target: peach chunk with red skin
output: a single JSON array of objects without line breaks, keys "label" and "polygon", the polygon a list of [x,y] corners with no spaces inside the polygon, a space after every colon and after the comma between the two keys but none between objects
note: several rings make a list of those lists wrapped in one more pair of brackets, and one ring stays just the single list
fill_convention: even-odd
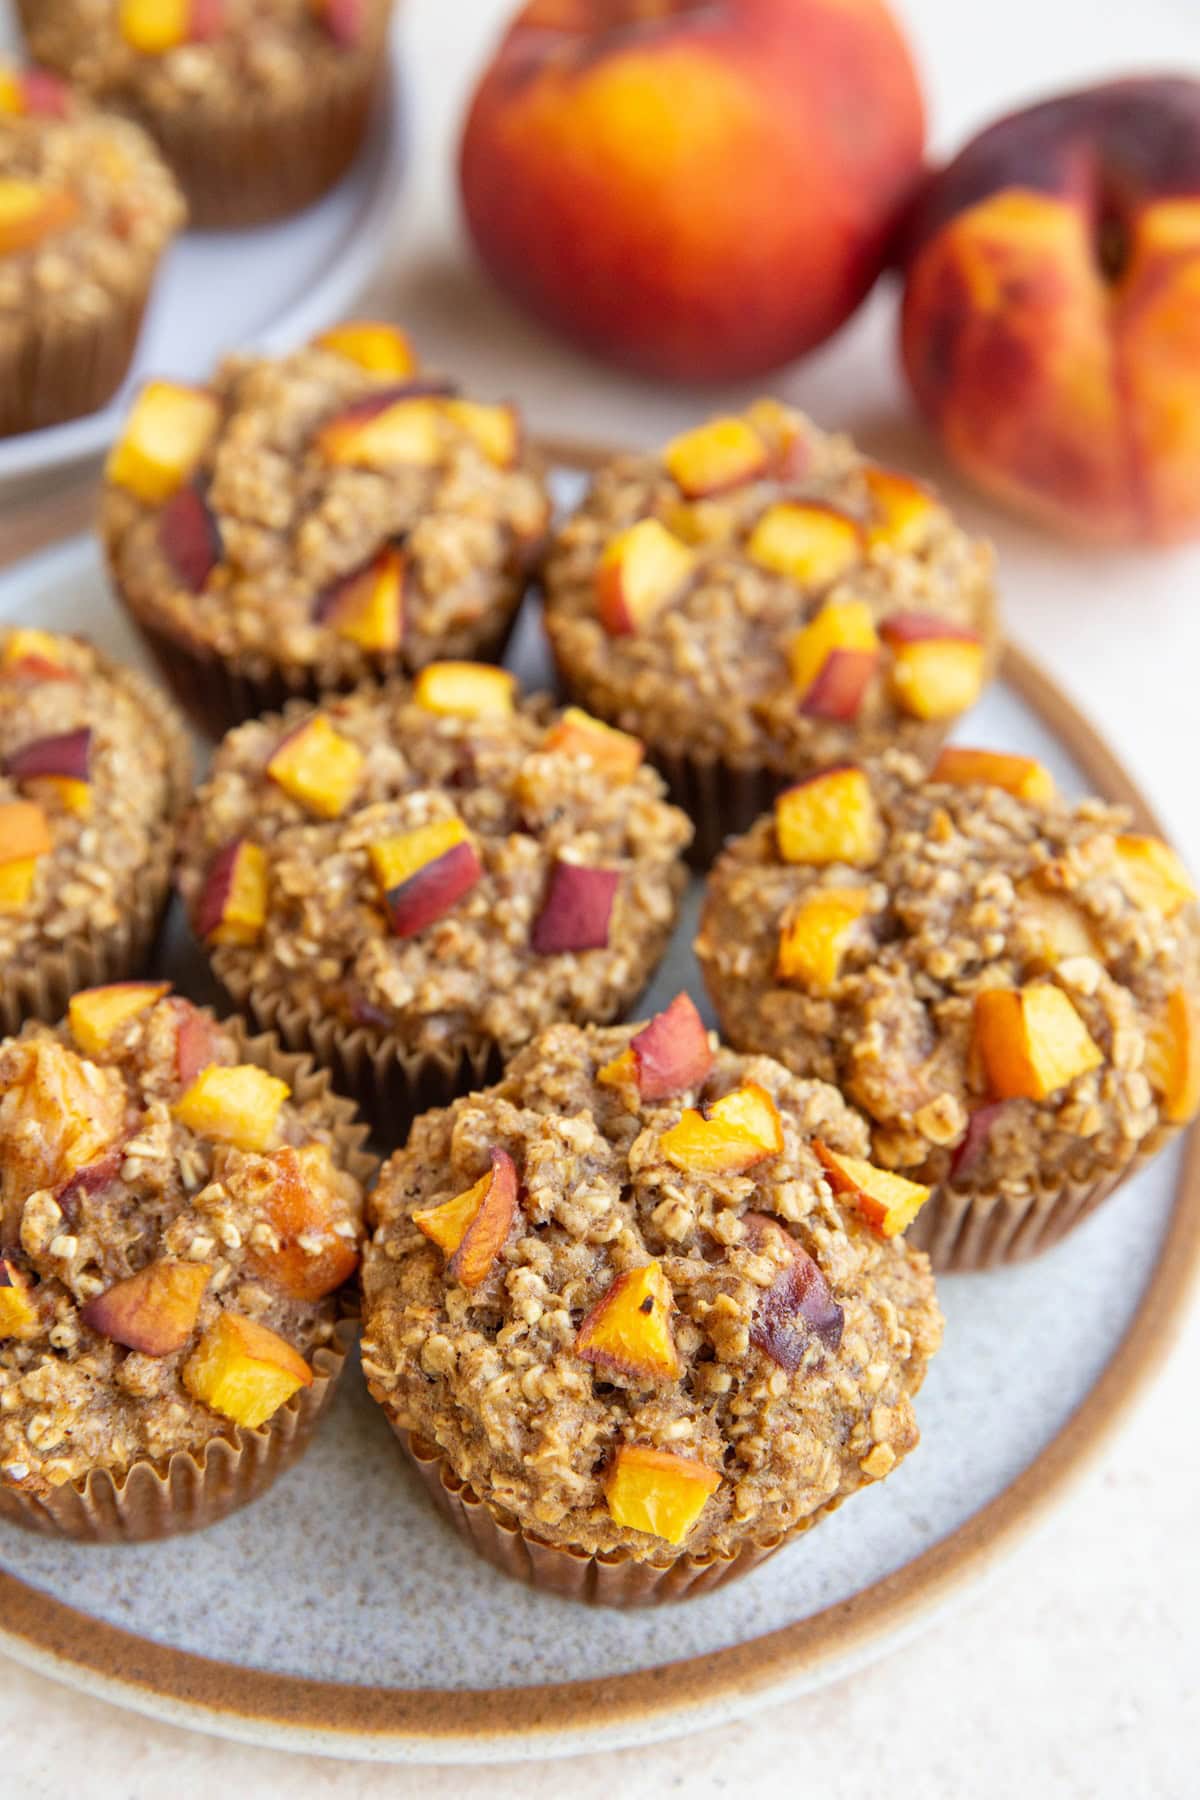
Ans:
[{"label": "peach chunk with red skin", "polygon": [[446,383],[418,380],[381,388],[351,403],[318,428],[313,444],[319,457],[333,466],[382,471],[409,466],[432,468],[441,460],[445,438],[445,419],[440,402],[449,391]]},{"label": "peach chunk with red skin", "polygon": [[20,71],[0,65],[0,115],[63,119],[70,115],[72,104],[71,89],[60,78],[44,69],[28,68]]},{"label": "peach chunk with red skin", "polygon": [[169,1355],[185,1347],[195,1328],[203,1296],[213,1271],[207,1263],[158,1260],[122,1280],[88,1302],[79,1314],[84,1325],[119,1345],[156,1357]]},{"label": "peach chunk with red skin", "polygon": [[55,800],[68,811],[86,817],[91,807],[90,771],[94,734],[88,726],[31,741],[11,752],[4,764],[6,774],[33,794]]},{"label": "peach chunk with red skin", "polygon": [[881,622],[880,633],[893,651],[891,679],[894,696],[901,709],[922,720],[937,720],[953,717],[967,710],[978,698],[984,682],[985,652],[979,633],[936,613],[915,610],[892,613]]},{"label": "peach chunk with red skin", "polygon": [[164,55],[189,43],[203,42],[217,35],[223,27],[225,12],[224,0],[120,0],[118,19],[121,35],[129,46],[144,55]]},{"label": "peach chunk with red skin", "polygon": [[581,1322],[575,1340],[575,1353],[607,1374],[615,1373],[632,1381],[673,1381],[679,1377],[680,1363],[671,1328],[674,1300],[671,1286],[658,1260],[618,1275]]},{"label": "peach chunk with red skin", "polygon": [[35,1335],[40,1328],[39,1316],[28,1277],[9,1259],[0,1259],[0,1340],[11,1338],[21,1339]]},{"label": "peach chunk with red skin", "polygon": [[863,1159],[835,1151],[815,1139],[812,1146],[824,1169],[835,1194],[849,1201],[867,1224],[881,1236],[892,1237],[906,1230],[930,1196],[930,1188],[889,1171],[880,1169]]},{"label": "peach chunk with red skin", "polygon": [[883,827],[868,777],[862,769],[847,764],[824,770],[778,795],[774,808],[777,845],[784,862],[820,866],[842,863],[854,867],[869,867],[876,861],[882,849]]},{"label": "peach chunk with red skin", "polygon": [[597,1072],[597,1081],[615,1087],[631,1079],[641,1100],[653,1102],[702,1084],[712,1066],[715,1056],[700,1014],[689,996],[681,993],[660,1013],[634,1034],[627,1049]]},{"label": "peach chunk with red skin", "polygon": [[542,744],[545,750],[583,758],[614,780],[628,782],[636,774],[644,759],[644,747],[637,737],[608,725],[576,707],[567,707],[548,731]]},{"label": "peach chunk with red skin", "polygon": [[386,323],[367,320],[354,320],[329,328],[314,339],[314,346],[342,357],[371,373],[401,379],[414,373],[417,365],[416,357],[407,335],[398,328]]},{"label": "peach chunk with red skin", "polygon": [[317,712],[280,740],[266,766],[267,776],[308,811],[323,819],[335,819],[343,813],[358,783],[365,758],[356,743],[338,733],[325,715]]},{"label": "peach chunk with red skin", "polygon": [[992,1096],[1002,1099],[1027,1098],[1036,1101],[1045,1100],[1081,1076],[1103,1065],[1104,1057],[1065,991],[1049,982],[1033,982],[1021,988],[990,988],[976,995],[974,1011],[974,1039]]},{"label": "peach chunk with red skin", "polygon": [[0,662],[0,671],[7,677],[31,682],[46,681],[78,682],[80,676],[62,660],[60,641],[51,633],[35,628],[15,628],[7,634]]},{"label": "peach chunk with red skin", "polygon": [[747,1082],[718,1099],[684,1111],[679,1121],[662,1134],[658,1146],[663,1157],[684,1172],[739,1174],[782,1151],[784,1143],[782,1123],[772,1096],[759,1083]]},{"label": "peach chunk with red skin", "polygon": [[176,1027],[175,1071],[177,1084],[181,1090],[189,1089],[198,1075],[217,1059],[220,1029],[214,1019],[185,999],[173,997],[168,1003],[175,1015]]},{"label": "peach chunk with red skin", "polygon": [[197,937],[209,946],[231,945],[250,946],[257,942],[266,923],[269,881],[266,851],[246,838],[237,838],[224,845],[210,862],[192,919]]},{"label": "peach chunk with red skin", "polygon": [[509,1234],[518,1208],[519,1183],[515,1164],[507,1151],[497,1146],[491,1150],[491,1166],[488,1172],[463,1193],[433,1208],[421,1209],[412,1215],[414,1226],[442,1249],[446,1257],[445,1277],[470,1289],[483,1283]]},{"label": "peach chunk with red skin", "polygon": [[480,663],[448,660],[428,664],[418,675],[413,686],[413,700],[416,705],[438,716],[471,719],[501,718],[511,715],[515,709],[516,679],[509,671]]},{"label": "peach chunk with red skin", "polygon": [[218,427],[221,407],[214,394],[203,388],[183,386],[162,381],[150,381],[140,391],[106,465],[107,478],[148,505],[160,507],[193,478]]},{"label": "peach chunk with red skin", "polygon": [[809,623],[793,636],[786,647],[792,681],[801,696],[801,710],[805,715],[846,721],[856,716],[879,663],[879,642],[870,607],[862,600],[828,601]]},{"label": "peach chunk with red skin", "polygon": [[884,548],[903,553],[918,551],[927,539],[934,518],[940,509],[937,501],[930,491],[920,483],[898,471],[878,466],[870,466],[864,470],[864,479],[873,503],[875,515],[865,531],[869,548]]},{"label": "peach chunk with red skin", "polygon": [[794,1374],[801,1367],[815,1339],[826,1351],[834,1352],[840,1346],[844,1325],[844,1311],[835,1299],[820,1265],[778,1221],[770,1215],[752,1212],[744,1215],[743,1224],[749,1246],[762,1254],[770,1250],[783,1258],[783,1266],[759,1298],[750,1330],[751,1342],[785,1371]]},{"label": "peach chunk with red skin", "polygon": [[553,864],[540,911],[534,919],[530,935],[530,945],[535,954],[542,956],[607,948],[612,912],[621,879],[620,871],[582,865],[560,859]]},{"label": "peach chunk with red skin", "polygon": [[382,892],[392,935],[402,939],[415,936],[450,911],[482,879],[483,867],[477,849],[461,819],[452,816],[372,844],[369,853],[376,878]]},{"label": "peach chunk with red skin", "polygon": [[404,629],[404,598],[408,564],[402,551],[395,545],[386,545],[369,563],[334,582],[319,596],[314,617],[339,636],[372,654],[392,654],[401,647]]},{"label": "peach chunk with red skin", "polygon": [[701,498],[730,491],[764,475],[771,459],[766,441],[749,421],[735,415],[712,420],[671,440],[662,452],[662,462],[686,498]]},{"label": "peach chunk with red skin", "polygon": [[89,1061],[54,1040],[36,1037],[11,1040],[0,1052],[0,1142],[3,1146],[0,1191],[3,1197],[5,1241],[13,1241],[24,1201],[38,1189],[59,1190],[83,1171],[99,1163],[126,1134],[126,1093],[118,1072]]},{"label": "peach chunk with red skin", "polygon": [[[285,1145],[249,1168],[242,1178],[249,1183],[255,1210],[276,1237],[275,1245],[261,1245],[251,1237],[247,1255],[250,1266],[297,1301],[314,1304],[342,1286],[353,1274],[359,1262],[357,1225],[337,1186],[337,1175],[327,1146],[316,1141],[298,1149]],[[339,1225],[355,1226],[349,1234],[335,1229]]]},{"label": "peach chunk with red skin", "polygon": [[355,49],[364,39],[366,24],[365,0],[314,0],[314,9],[319,20],[335,44],[342,49]]},{"label": "peach chunk with red skin", "polygon": [[195,482],[186,482],[167,500],[159,515],[157,533],[159,547],[186,592],[199,595],[204,589],[211,574],[221,564],[224,554],[224,544],[218,520],[201,486]]},{"label": "peach chunk with red skin", "polygon": [[258,1321],[225,1310],[206,1331],[181,1370],[182,1383],[193,1398],[248,1430],[265,1424],[294,1393],[313,1384],[311,1367],[284,1338]]},{"label": "peach chunk with red skin", "polygon": [[0,176],[0,256],[11,255],[34,249],[75,223],[81,216],[80,201],[71,190],[22,176]]},{"label": "peach chunk with red skin", "polygon": [[655,518],[644,518],[617,533],[609,542],[597,566],[595,578],[598,613],[602,625],[613,636],[630,635],[642,629],[682,593],[693,575],[696,561],[693,551]]},{"label": "peach chunk with red skin", "polygon": [[1026,802],[1043,805],[1053,803],[1057,792],[1053,777],[1043,764],[1032,758],[1021,755],[983,750],[957,745],[949,745],[942,748],[930,772],[930,780],[956,786],[984,785],[997,787]]},{"label": "peach chunk with red skin", "polygon": [[68,1024],[76,1044],[85,1055],[91,1057],[102,1056],[131,1021],[144,1013],[171,991],[168,982],[149,983],[129,981],[82,990],[71,997],[68,1007]]},{"label": "peach chunk with red skin", "polygon": [[610,1515],[617,1525],[649,1534],[674,1545],[683,1544],[698,1520],[708,1500],[721,1484],[722,1476],[702,1461],[648,1446],[624,1444],[618,1448],[602,1481]]}]

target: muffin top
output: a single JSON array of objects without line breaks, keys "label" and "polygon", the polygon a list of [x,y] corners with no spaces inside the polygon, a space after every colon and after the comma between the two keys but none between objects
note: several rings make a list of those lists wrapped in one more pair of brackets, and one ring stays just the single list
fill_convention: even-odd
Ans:
[{"label": "muffin top", "polygon": [[524,591],[527,562],[545,529],[549,505],[540,471],[524,447],[514,409],[459,400],[451,384],[418,377],[407,339],[392,327],[363,323],[339,327],[284,359],[229,357],[207,389],[152,382],[141,392],[108,463],[100,526],[114,578],[130,608],[198,654],[215,653],[260,675],[282,664],[317,670],[327,685],[344,685],[385,670],[420,667],[434,657],[491,653],[502,639]]},{"label": "muffin top", "polygon": [[336,79],[340,66],[354,67],[380,54],[391,11],[391,0],[223,0],[192,0],[189,6],[173,0],[18,0],[18,9],[32,54],[95,98],[152,119],[160,114],[207,115],[250,108],[287,107],[309,97],[317,71],[324,80]]},{"label": "muffin top", "polygon": [[128,300],[145,287],[157,259],[184,222],[184,205],[175,181],[145,134],[132,123],[96,112],[77,101],[59,81],[39,70],[19,71],[0,62],[0,318],[22,315],[35,306],[41,319],[80,324],[97,321],[115,299]]},{"label": "muffin top", "polygon": [[611,1018],[635,998],[668,937],[685,877],[679,858],[692,829],[683,814],[664,802],[662,781],[640,763],[641,745],[576,713],[556,717],[543,698],[516,702],[512,675],[488,665],[431,664],[412,687],[397,682],[246,724],[224,739],[182,831],[180,884],[198,935],[213,948],[215,968],[239,992],[247,986],[400,1040],[402,1047],[429,1054],[481,1035],[511,1049],[556,1018]]},{"label": "muffin top", "polygon": [[374,1232],[364,1257],[364,1367],[371,1390],[396,1426],[439,1448],[457,1476],[532,1535],[558,1545],[658,1561],[674,1552],[719,1557],[794,1529],[894,1466],[919,1439],[911,1404],[942,1330],[927,1259],[896,1237],[878,1236],[835,1192],[825,1159],[862,1156],[866,1127],[830,1086],[793,1077],[776,1062],[716,1048],[684,995],[646,1027],[551,1027],[512,1062],[501,1084],[418,1119],[407,1147],[387,1163],[371,1204]]},{"label": "muffin top", "polygon": [[190,791],[187,742],[162,699],[130,672],[117,668],[84,642],[37,630],[0,628],[0,964],[112,929],[119,924],[151,866],[165,865],[170,848],[163,831]]},{"label": "muffin top", "polygon": [[797,412],[764,399],[742,416],[718,419],[673,441],[660,455],[622,455],[600,471],[583,506],[557,534],[546,562],[547,625],[559,664],[585,705],[656,744],[740,765],[791,771],[895,742],[930,755],[948,720],[974,702],[986,677],[994,638],[990,550],[964,536],[932,493],[901,474],[869,463],[844,436],[828,436]]},{"label": "muffin top", "polygon": [[126,983],[77,993],[60,1028],[35,1024],[0,1046],[0,1481],[38,1493],[105,1468],[199,1448],[234,1424],[255,1428],[313,1379],[310,1358],[333,1339],[338,1303],[332,1296],[357,1266],[362,1214],[361,1157],[348,1103],[331,1101],[323,1081],[309,1076],[302,1095],[253,1059],[264,1052],[160,984]]},{"label": "muffin top", "polygon": [[725,1030],[735,1043],[777,1055],[794,1070],[835,1082],[869,1117],[875,1158],[928,1182],[1021,1195],[1119,1172],[1162,1126],[1186,1120],[1200,1097],[1200,921],[1193,888],[1176,856],[1162,842],[1131,830],[1127,812],[1092,798],[1071,806],[1057,796],[1049,773],[1031,759],[952,747],[943,751],[928,781],[911,759],[891,752],[872,770],[838,768],[787,791],[752,831],[730,845],[712,873],[696,948]]}]

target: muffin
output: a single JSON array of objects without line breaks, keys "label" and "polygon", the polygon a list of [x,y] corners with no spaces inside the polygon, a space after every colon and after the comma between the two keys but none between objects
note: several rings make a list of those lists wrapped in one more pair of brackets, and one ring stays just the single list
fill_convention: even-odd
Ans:
[{"label": "muffin", "polygon": [[100,114],[77,102],[57,79],[39,70],[18,71],[0,62],[0,436],[43,428],[96,411],[111,397],[126,375],[138,338],[142,317],[161,259],[184,221],[184,205],[171,175],[144,134],[127,121]]},{"label": "muffin", "polygon": [[[576,1599],[627,1606],[688,1597],[743,1574],[898,1463],[919,1441],[912,1403],[942,1332],[928,1260],[896,1235],[899,1212],[866,1215],[829,1171],[853,1169],[871,1186],[866,1127],[829,1085],[795,1078],[774,1061],[714,1048],[691,1001],[682,995],[645,1027],[551,1027],[512,1062],[501,1084],[418,1119],[407,1146],[387,1162],[369,1209],[373,1232],[364,1257],[363,1364],[369,1386],[442,1509],[478,1552],[509,1574]],[[924,1196],[900,1181],[908,1212]]]},{"label": "muffin", "polygon": [[929,761],[953,720],[976,700],[997,650],[990,551],[964,535],[932,493],[907,477],[868,462],[844,436],[831,436],[775,401],[760,401],[743,416],[717,419],[676,439],[659,455],[621,455],[600,471],[583,505],[554,538],[545,566],[546,623],[559,671],[569,693],[596,715],[640,736],[696,824],[695,860],[707,866],[727,833],[747,828],[783,781],[835,760],[874,754],[893,744]]},{"label": "muffin", "polygon": [[925,780],[913,759],[889,751],[874,769],[837,768],[788,790],[746,836],[730,845],[710,877],[696,949],[723,1031],[738,1048],[773,1054],[798,1073],[833,1082],[868,1117],[874,1160],[936,1190],[913,1231],[939,1268],[976,1268],[1028,1257],[1063,1237],[1191,1118],[1200,1100],[1200,920],[1194,891],[1176,855],[1160,841],[1131,829],[1127,812],[1096,799],[1066,804],[1046,770],[1027,757],[949,747]]},{"label": "muffin", "polygon": [[577,713],[556,717],[544,699],[516,701],[514,677],[488,665],[431,664],[412,685],[393,683],[248,723],[225,738],[182,830],[179,882],[195,930],[233,1002],[293,1047],[310,1049],[375,1117],[393,1128],[411,1113],[490,1077],[504,1058],[556,1019],[609,1021],[634,1003],[666,946],[686,879],[680,855],[691,833],[685,816],[664,802],[661,779],[641,765],[641,745]]},{"label": "muffin", "polygon": [[386,81],[389,64],[386,43],[392,0],[17,0],[17,9],[31,52],[99,103],[136,121],[154,137],[185,190],[194,224],[206,227],[248,226],[288,215],[316,200],[344,174],[362,146],[374,96]]},{"label": "muffin", "polygon": [[135,974],[148,954],[168,896],[176,817],[191,792],[191,752],[185,729],[166,700],[136,673],[116,666],[80,640],[31,629],[0,629],[0,1032],[13,1032],[25,1017],[58,1018],[76,988]]},{"label": "muffin", "polygon": [[347,1342],[337,1290],[356,1272],[361,1234],[364,1178],[371,1170],[351,1108],[305,1063],[170,994],[166,983],[128,983],[78,992],[62,1025],[29,1024],[0,1048],[0,1518],[89,1541],[156,1538],[205,1525],[258,1495],[301,1453],[341,1371]]},{"label": "muffin", "polygon": [[201,724],[216,732],[294,696],[352,687],[370,676],[415,669],[436,658],[500,657],[525,589],[529,562],[547,527],[549,504],[540,467],[523,446],[516,410],[459,399],[450,383],[418,377],[406,338],[391,326],[352,322],[278,361],[244,356],[227,359],[206,389],[155,382],[143,389],[108,463],[100,528],[116,590],[177,691]]}]

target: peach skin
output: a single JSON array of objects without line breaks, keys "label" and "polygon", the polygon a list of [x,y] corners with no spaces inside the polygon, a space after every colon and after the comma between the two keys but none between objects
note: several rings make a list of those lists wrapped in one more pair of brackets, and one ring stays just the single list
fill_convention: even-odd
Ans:
[{"label": "peach skin", "polygon": [[925,113],[907,43],[883,0],[529,0],[515,18],[476,90],[461,144],[460,179],[466,218],[481,259],[499,286],[544,323],[597,355],[659,378],[711,382],[748,377],[778,367],[823,341],[849,316],[875,281],[920,174]]},{"label": "peach skin", "polygon": [[1068,93],[1003,119],[977,137],[932,181],[912,223],[902,327],[902,356],[916,399],[962,470],[994,496],[1071,534],[1113,542],[1170,542],[1200,533],[1200,80],[1147,76]]}]

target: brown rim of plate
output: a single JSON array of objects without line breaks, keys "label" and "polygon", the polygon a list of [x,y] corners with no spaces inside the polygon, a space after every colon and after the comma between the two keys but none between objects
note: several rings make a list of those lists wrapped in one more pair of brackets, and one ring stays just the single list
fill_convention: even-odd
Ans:
[{"label": "brown rim of plate", "polygon": [[[631,1674],[534,1686],[471,1690],[405,1689],[335,1683],[257,1670],[161,1645],[94,1618],[0,1569],[0,1648],[41,1672],[167,1721],[249,1741],[338,1756],[447,1761],[546,1755],[672,1734],[722,1718],[868,1660],[872,1649],[913,1630],[969,1581],[979,1579],[1056,1505],[1099,1456],[1165,1359],[1182,1323],[1200,1267],[1200,1132],[1189,1137],[1165,1238],[1132,1322],[1086,1397],[1058,1433],[1012,1483],[947,1537],[872,1586],[805,1619],[728,1648]],[[1113,752],[1050,677],[1024,653],[1006,644],[998,673],[1044,722],[1101,795],[1130,806],[1143,829],[1162,832],[1151,807]],[[559,466],[590,467],[602,453],[557,441],[544,447]]]}]

